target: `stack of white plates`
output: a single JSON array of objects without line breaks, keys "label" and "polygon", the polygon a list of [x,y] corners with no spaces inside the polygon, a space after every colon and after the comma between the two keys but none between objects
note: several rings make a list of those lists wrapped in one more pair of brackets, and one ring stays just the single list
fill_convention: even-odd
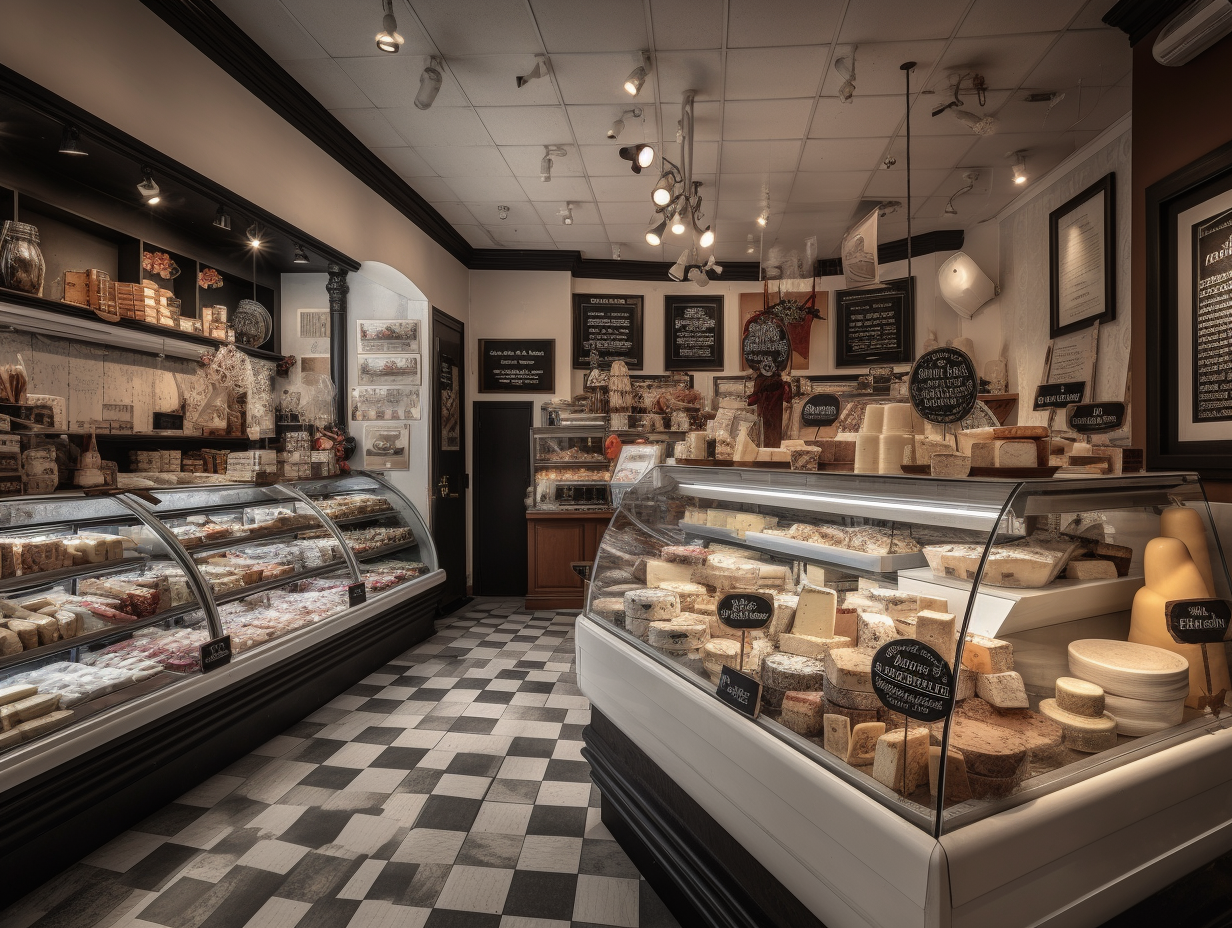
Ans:
[{"label": "stack of white plates", "polygon": [[1184,704],[1189,692],[1189,665],[1186,659],[1170,651],[1148,645],[1117,640],[1085,639],[1072,642],[1068,649],[1070,674],[1101,686],[1106,692],[1106,711],[1117,719],[1117,733],[1129,736],[1145,735],[1179,724],[1182,720]]}]

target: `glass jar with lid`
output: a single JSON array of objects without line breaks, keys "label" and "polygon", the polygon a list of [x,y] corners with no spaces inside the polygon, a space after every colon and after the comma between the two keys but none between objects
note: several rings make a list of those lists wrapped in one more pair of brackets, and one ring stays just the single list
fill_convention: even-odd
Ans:
[{"label": "glass jar with lid", "polygon": [[41,296],[45,271],[45,263],[39,245],[38,229],[32,224],[6,220],[0,237],[0,277],[7,288]]}]

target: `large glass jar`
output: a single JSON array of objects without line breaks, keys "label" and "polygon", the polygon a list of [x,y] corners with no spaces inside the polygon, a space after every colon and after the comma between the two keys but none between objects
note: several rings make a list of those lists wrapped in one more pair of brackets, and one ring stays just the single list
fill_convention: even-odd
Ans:
[{"label": "large glass jar", "polygon": [[41,296],[45,271],[45,263],[39,245],[38,229],[31,224],[5,220],[3,231],[0,235],[0,276],[6,288]]}]

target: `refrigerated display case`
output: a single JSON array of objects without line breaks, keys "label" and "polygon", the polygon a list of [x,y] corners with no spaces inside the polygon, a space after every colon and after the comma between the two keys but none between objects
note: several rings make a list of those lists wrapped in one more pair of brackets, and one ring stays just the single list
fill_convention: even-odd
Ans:
[{"label": "refrigerated display case", "polygon": [[0,865],[12,870],[0,889],[0,906],[18,897],[57,869],[300,719],[412,645],[430,636],[442,581],[431,537],[413,504],[376,474],[359,474],[261,487],[245,484],[143,490],[111,496],[64,495],[0,500],[0,819]]},{"label": "refrigerated display case", "polygon": [[[1176,601],[1228,603],[1227,567],[1199,479],[1193,474],[1008,481],[659,466],[628,491],[602,540],[578,633],[578,683],[593,705],[585,752],[603,797],[603,819],[639,863],[666,880],[713,925],[1096,925],[1232,847],[1232,718],[1218,705],[1228,684],[1227,644],[1187,645],[1169,637],[1166,614]],[[940,655],[954,677],[939,721],[912,721],[887,704],[872,679],[897,673],[882,645],[924,642]],[[760,592],[773,606],[766,628],[741,634],[717,618],[723,595]],[[754,719],[720,699],[718,680],[725,667],[741,670],[759,682],[762,709]]]}]

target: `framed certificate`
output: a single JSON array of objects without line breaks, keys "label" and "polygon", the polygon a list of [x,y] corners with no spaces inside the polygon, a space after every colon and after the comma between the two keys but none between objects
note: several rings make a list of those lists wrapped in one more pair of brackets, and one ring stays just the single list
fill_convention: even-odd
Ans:
[{"label": "framed certificate", "polygon": [[1103,323],[1115,320],[1115,174],[1109,173],[1049,214],[1050,256],[1050,339],[1091,326],[1097,320]]}]

